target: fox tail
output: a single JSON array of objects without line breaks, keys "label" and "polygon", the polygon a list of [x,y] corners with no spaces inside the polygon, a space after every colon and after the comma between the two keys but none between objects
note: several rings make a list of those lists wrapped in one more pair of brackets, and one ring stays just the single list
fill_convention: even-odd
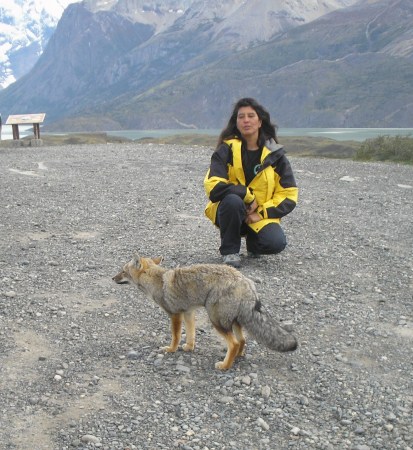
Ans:
[{"label": "fox tail", "polygon": [[287,352],[296,350],[298,343],[296,337],[284,329],[274,320],[262,310],[260,301],[256,300],[255,306],[251,307],[251,303],[243,302],[241,305],[237,319],[238,323],[245,328],[254,339],[258,342],[273,350],[281,352]]}]

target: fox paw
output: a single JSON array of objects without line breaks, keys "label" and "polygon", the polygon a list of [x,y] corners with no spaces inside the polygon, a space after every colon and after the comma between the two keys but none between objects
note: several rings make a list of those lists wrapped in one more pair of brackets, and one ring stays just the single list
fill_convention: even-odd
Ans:
[{"label": "fox paw", "polygon": [[169,346],[164,346],[166,347],[161,347],[160,350],[168,353],[172,353],[176,352],[177,348],[176,348]]},{"label": "fox paw", "polygon": [[186,352],[189,352],[194,350],[195,346],[195,344],[190,344],[186,343],[182,345],[182,349]]},{"label": "fox paw", "polygon": [[215,368],[219,370],[227,370],[231,367],[229,367],[222,361],[223,362],[218,362],[215,364]]}]

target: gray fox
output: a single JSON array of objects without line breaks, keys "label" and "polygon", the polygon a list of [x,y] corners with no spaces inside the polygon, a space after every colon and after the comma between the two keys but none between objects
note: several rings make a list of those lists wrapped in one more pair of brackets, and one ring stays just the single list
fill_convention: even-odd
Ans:
[{"label": "gray fox", "polygon": [[245,339],[242,327],[258,342],[273,350],[283,352],[294,351],[297,347],[297,339],[263,312],[256,290],[254,282],[232,267],[218,264],[199,264],[171,269],[160,266],[163,258],[144,258],[136,255],[132,260],[125,264],[121,272],[112,278],[118,284],[133,282],[150,298],[168,313],[170,318],[172,339],[170,345],[161,349],[167,352],[176,352],[181,339],[182,320],[185,324],[186,334],[186,342],[183,346],[183,351],[192,351],[195,346],[195,310],[200,307],[205,307],[212,325],[224,338],[227,344],[227,352],[224,360],[215,364],[216,369],[226,370],[231,368],[236,357],[244,355]]}]

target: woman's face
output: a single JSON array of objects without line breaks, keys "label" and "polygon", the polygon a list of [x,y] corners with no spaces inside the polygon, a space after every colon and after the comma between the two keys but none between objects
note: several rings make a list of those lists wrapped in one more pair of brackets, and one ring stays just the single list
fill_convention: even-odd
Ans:
[{"label": "woman's face", "polygon": [[243,138],[248,140],[255,138],[258,140],[259,130],[261,126],[262,122],[259,118],[255,110],[250,106],[247,106],[238,108],[237,119],[237,127],[241,134]]}]

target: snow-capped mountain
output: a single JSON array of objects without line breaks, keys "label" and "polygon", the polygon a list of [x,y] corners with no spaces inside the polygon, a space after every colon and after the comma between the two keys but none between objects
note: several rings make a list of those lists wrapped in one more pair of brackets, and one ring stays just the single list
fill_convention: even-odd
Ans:
[{"label": "snow-capped mountain", "polygon": [[[312,20],[332,10],[353,4],[356,0],[297,0],[286,2],[282,0],[261,0],[257,1],[231,0],[163,0],[152,1],[144,0],[83,0],[84,7],[92,13],[108,11],[116,13],[134,23],[138,23],[152,28],[154,36],[161,33],[176,23],[178,28],[188,28],[187,22],[191,22],[190,27],[216,22],[214,29],[217,46],[230,45],[233,49],[251,46],[252,42],[266,41],[277,32]],[[44,50],[64,11],[69,4],[80,2],[82,0],[1,0],[0,9],[0,90],[5,88],[30,71]],[[237,36],[230,34],[227,30],[236,30]],[[230,42],[232,35],[235,42]],[[257,20],[261,22],[257,27]]]},{"label": "snow-capped mountain", "polygon": [[413,63],[412,56],[413,0],[204,0],[84,0],[67,6],[45,48],[30,72],[0,91],[0,106],[3,114],[21,114],[37,111],[47,113],[49,130],[95,130],[173,128],[178,125],[202,128],[217,128],[227,114],[228,105],[241,96],[252,96],[277,105],[279,126],[410,126],[413,106]]},{"label": "snow-capped mountain", "polygon": [[25,74],[29,72],[43,51],[63,12],[68,5],[80,0],[1,0],[0,7],[0,88],[6,87]]}]

